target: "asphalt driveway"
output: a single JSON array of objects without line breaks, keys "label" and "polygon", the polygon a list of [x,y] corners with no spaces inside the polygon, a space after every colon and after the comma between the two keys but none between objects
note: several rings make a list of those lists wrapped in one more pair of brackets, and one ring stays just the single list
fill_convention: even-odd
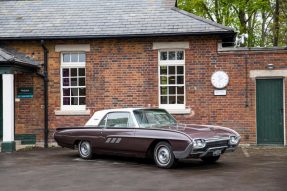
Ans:
[{"label": "asphalt driveway", "polygon": [[45,191],[58,190],[76,191],[92,190],[96,191],[109,190],[121,190],[125,191],[134,190],[145,190],[143,191],[155,190],[159,191],[164,190],[245,190],[287,190],[287,148],[240,148],[234,153],[229,153],[223,156],[217,164],[206,165],[200,161],[194,160],[182,161],[176,169],[167,170],[157,168],[151,161],[141,159],[101,156],[94,160],[86,161],[79,158],[76,151],[57,148],[45,150],[22,151],[8,154],[0,153],[0,191],[19,190],[38,190]]}]

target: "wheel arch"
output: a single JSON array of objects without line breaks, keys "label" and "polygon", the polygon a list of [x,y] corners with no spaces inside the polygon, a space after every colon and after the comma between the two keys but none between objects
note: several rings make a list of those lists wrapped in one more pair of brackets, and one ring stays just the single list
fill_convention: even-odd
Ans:
[{"label": "wheel arch", "polygon": [[156,145],[160,142],[166,142],[170,144],[171,146],[170,140],[166,139],[156,139],[152,141],[149,146],[146,152],[147,159],[148,158],[153,158],[153,152]]},{"label": "wheel arch", "polygon": [[74,148],[77,148],[80,142],[84,140],[81,139],[76,139],[73,144]]}]

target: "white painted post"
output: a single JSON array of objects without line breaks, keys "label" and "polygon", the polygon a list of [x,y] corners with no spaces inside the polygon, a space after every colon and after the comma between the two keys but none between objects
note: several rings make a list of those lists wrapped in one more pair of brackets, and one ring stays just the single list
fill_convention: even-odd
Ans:
[{"label": "white painted post", "polygon": [[14,74],[4,74],[2,75],[3,87],[3,135],[2,152],[11,152],[15,150],[14,133]]}]

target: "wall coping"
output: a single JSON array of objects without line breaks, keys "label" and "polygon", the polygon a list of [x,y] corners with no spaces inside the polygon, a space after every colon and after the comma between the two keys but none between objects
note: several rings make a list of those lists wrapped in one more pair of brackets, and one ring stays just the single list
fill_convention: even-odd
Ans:
[{"label": "wall coping", "polygon": [[239,53],[251,51],[256,52],[268,52],[273,51],[271,52],[277,51],[282,52],[287,52],[287,47],[222,47],[222,43],[218,43],[218,52],[223,53]]}]

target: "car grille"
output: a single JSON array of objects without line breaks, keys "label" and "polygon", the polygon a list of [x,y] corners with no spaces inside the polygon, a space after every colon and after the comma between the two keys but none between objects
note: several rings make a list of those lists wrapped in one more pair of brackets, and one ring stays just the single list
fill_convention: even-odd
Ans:
[{"label": "car grille", "polygon": [[219,141],[207,142],[205,147],[204,148],[196,149],[195,148],[194,152],[203,152],[210,148],[218,147],[227,146],[228,146],[228,140],[221,140],[223,141]]}]

